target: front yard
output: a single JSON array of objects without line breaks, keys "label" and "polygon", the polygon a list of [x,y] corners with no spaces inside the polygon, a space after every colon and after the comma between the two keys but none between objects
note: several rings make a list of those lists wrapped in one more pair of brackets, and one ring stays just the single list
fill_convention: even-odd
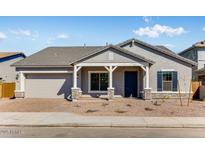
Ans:
[{"label": "front yard", "polygon": [[201,101],[193,101],[188,108],[187,105],[187,100],[185,100],[183,105],[181,108],[179,100],[165,100],[164,102],[160,100],[156,101],[148,101],[132,99],[123,98],[119,98],[112,101],[108,101],[99,99],[88,99],[80,100],[77,102],[70,102],[66,100],[62,99],[22,99],[4,100],[0,100],[0,112],[72,112],[78,114],[92,116],[92,115],[99,116],[166,116],[172,116],[170,117],[179,116],[187,117],[190,116],[205,116],[205,102]]}]

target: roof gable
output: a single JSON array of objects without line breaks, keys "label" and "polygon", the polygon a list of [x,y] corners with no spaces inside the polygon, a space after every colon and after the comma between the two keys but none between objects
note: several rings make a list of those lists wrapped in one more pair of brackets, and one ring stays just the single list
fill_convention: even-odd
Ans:
[{"label": "roof gable", "polygon": [[171,52],[162,48],[157,47],[152,45],[136,39],[130,39],[128,40],[118,44],[117,46],[122,47],[123,47],[130,44],[135,43],[139,44],[146,47],[156,51],[162,54],[164,54],[173,58],[175,58],[183,62],[190,64],[194,66],[197,66],[197,63],[193,61],[183,57],[173,52]]},{"label": "roof gable", "polygon": [[113,51],[115,50],[124,54],[132,57],[136,59],[136,58],[145,62],[152,64],[154,64],[154,61],[151,60],[137,54],[131,52],[127,50],[120,47],[114,46],[115,45],[111,45],[107,46],[98,50],[97,50],[91,54],[81,58],[82,59],[76,60],[78,61],[72,62],[74,63],[72,64],[77,63],[84,61],[88,59],[96,56],[102,53],[111,50],[109,51]]}]

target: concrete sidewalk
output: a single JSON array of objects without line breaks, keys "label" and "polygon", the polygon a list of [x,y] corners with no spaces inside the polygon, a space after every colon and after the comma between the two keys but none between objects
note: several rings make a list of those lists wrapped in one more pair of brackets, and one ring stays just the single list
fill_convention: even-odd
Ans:
[{"label": "concrete sidewalk", "polygon": [[71,113],[65,112],[1,112],[0,115],[0,126],[37,126],[41,127],[46,126],[50,127],[54,126],[63,127],[122,127],[151,128],[205,128],[205,117],[143,117],[109,116],[82,116]]}]

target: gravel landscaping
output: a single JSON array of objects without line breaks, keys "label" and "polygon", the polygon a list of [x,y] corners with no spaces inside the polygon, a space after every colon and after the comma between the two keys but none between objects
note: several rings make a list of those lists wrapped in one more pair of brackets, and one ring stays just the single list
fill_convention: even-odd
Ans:
[{"label": "gravel landscaping", "polygon": [[62,99],[20,99],[4,100],[0,100],[0,112],[72,112],[78,114],[92,116],[92,115],[99,116],[158,116],[169,116],[167,117],[181,116],[185,117],[192,116],[205,116],[205,101],[193,101],[188,108],[187,104],[187,100],[183,100],[183,106],[180,106],[179,100],[168,100],[148,101],[133,99],[119,98],[112,101],[108,101],[100,99],[83,99],[76,102],[72,102]]}]

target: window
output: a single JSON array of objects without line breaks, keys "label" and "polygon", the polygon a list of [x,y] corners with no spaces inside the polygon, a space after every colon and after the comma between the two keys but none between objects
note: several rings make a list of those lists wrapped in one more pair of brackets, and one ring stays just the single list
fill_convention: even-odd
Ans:
[{"label": "window", "polygon": [[163,87],[163,91],[172,91],[172,72],[163,72],[163,84],[162,82]]},{"label": "window", "polygon": [[90,91],[106,91],[108,87],[108,73],[101,73],[95,72],[97,73],[90,73]]},{"label": "window", "polygon": [[177,86],[178,81],[177,72],[175,71],[161,71],[157,72],[157,91],[177,91],[177,90],[178,84]]}]

